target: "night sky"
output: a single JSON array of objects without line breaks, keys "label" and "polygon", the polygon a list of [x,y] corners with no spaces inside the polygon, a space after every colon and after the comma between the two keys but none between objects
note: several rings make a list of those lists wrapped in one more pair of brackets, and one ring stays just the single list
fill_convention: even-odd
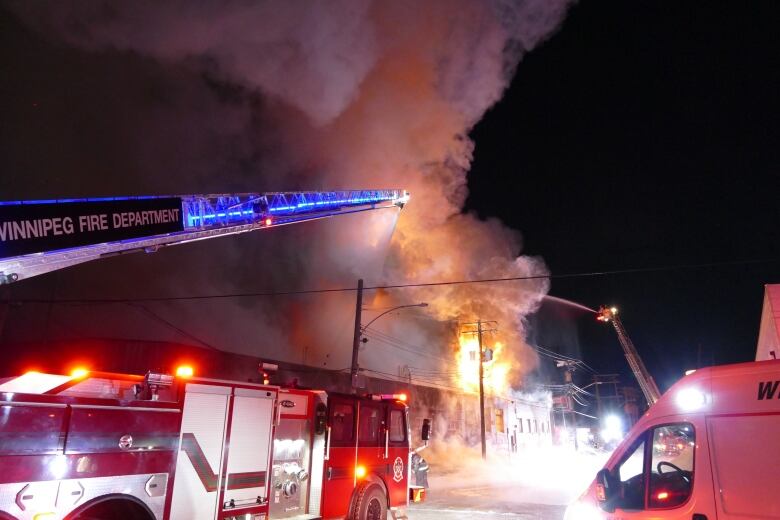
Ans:
[{"label": "night sky", "polygon": [[[780,132],[777,123],[780,106],[780,5],[776,2],[664,2],[582,1],[572,9],[559,33],[523,60],[507,94],[475,128],[476,158],[469,180],[471,193],[467,206],[485,217],[496,216],[523,232],[526,254],[543,256],[553,274],[771,259],[774,263],[697,268],[552,281],[550,294],[597,308],[601,303],[620,306],[625,327],[663,390],[689,368],[702,364],[748,361],[754,359],[764,284],[780,282],[778,179],[780,168]],[[577,320],[582,357],[597,370],[629,372],[613,330],[595,321],[589,313],[569,313]],[[576,355],[576,344],[545,345]]]}]

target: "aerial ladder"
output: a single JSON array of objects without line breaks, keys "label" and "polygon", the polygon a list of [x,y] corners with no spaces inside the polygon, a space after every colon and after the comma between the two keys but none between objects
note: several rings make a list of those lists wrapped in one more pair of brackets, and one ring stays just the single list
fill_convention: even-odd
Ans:
[{"label": "aerial ladder", "polygon": [[656,384],[643,363],[633,343],[627,334],[623,325],[618,315],[618,311],[616,307],[611,307],[601,306],[597,314],[597,320],[604,322],[611,322],[616,331],[619,341],[624,351],[626,358],[643,393],[648,405],[654,405],[660,398],[661,394]]},{"label": "aerial ladder", "polygon": [[409,193],[399,189],[311,192],[277,192],[261,193],[61,199],[0,202],[0,286],[93,260],[133,252],[154,252],[163,247],[358,212],[382,209],[401,209],[409,199]]}]

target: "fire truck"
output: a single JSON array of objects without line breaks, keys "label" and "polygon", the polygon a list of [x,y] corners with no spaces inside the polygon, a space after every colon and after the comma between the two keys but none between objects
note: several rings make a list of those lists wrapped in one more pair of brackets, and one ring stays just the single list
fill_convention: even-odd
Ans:
[{"label": "fire truck", "polygon": [[[116,519],[140,520],[165,519],[202,520],[321,519],[378,520],[390,515],[403,519],[409,502],[423,499],[424,489],[411,484],[411,438],[405,394],[355,395],[195,377],[190,367],[179,367],[174,375],[150,372],[143,376],[75,370],[70,376],[32,372],[0,380],[0,516],[3,520]],[[423,422],[422,440],[429,437],[429,422]]]},{"label": "fire truck", "polygon": [[[405,506],[424,497],[424,488],[410,484],[412,449],[405,395],[350,395],[196,377],[184,367],[173,374],[150,372],[143,376],[78,370],[67,376],[32,371],[0,381],[0,520],[153,519],[198,520],[325,519],[374,520],[405,517]],[[91,260],[132,252],[155,252],[162,247],[362,211],[403,207],[410,195],[403,190],[365,190],[357,191],[221,194],[0,202],[0,286]],[[427,442],[430,424],[424,421],[421,436]]]}]

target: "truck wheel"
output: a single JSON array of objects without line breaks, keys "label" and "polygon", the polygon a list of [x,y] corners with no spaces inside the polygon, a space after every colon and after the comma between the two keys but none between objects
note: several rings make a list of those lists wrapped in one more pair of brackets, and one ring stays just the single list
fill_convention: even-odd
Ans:
[{"label": "truck wheel", "polygon": [[375,484],[369,484],[358,491],[351,516],[352,520],[386,520],[387,514],[387,499],[384,492],[380,486]]}]

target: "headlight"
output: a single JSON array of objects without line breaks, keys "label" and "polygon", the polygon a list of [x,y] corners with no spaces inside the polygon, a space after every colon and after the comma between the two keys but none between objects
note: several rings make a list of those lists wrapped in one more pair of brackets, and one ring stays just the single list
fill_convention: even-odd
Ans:
[{"label": "headlight", "polygon": [[589,503],[575,502],[567,507],[564,517],[564,520],[601,520],[602,518],[601,510]]}]

